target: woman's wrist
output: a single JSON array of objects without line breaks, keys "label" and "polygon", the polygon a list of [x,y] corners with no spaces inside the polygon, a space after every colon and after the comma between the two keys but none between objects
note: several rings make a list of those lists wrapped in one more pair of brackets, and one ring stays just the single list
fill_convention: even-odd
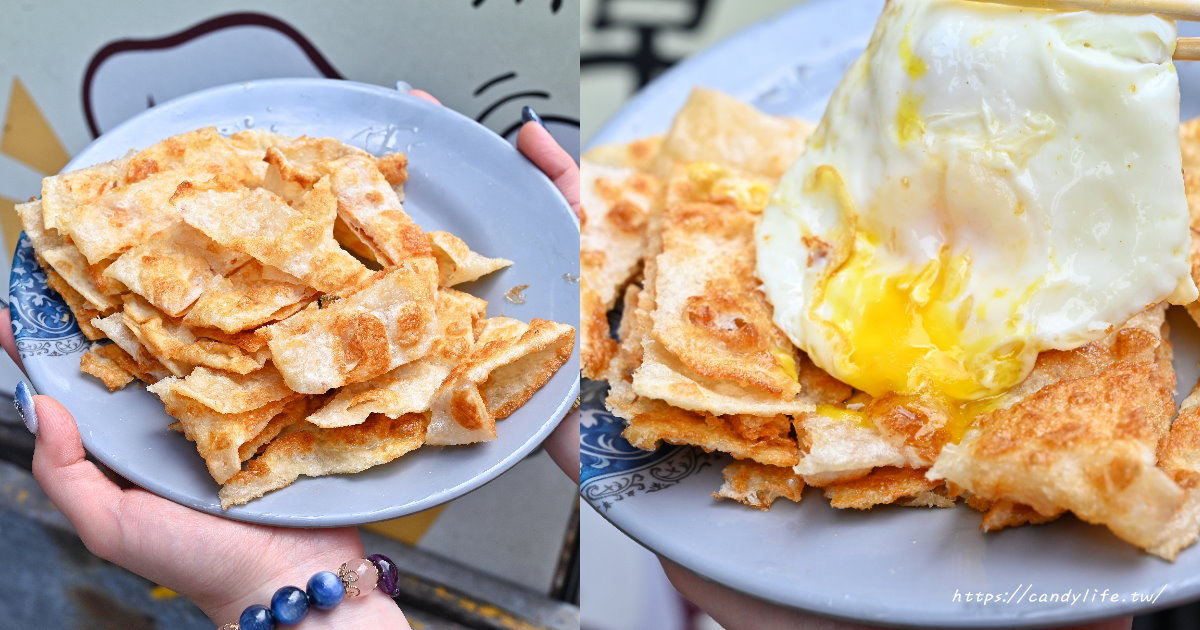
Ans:
[{"label": "woman's wrist", "polygon": [[[342,564],[366,556],[360,546],[355,549],[327,549],[314,552],[300,563],[293,563],[286,567],[264,567],[262,578],[252,581],[256,585],[220,603],[195,602],[220,629],[226,623],[235,622],[246,608],[256,604],[269,607],[274,593],[284,586],[294,586],[304,590],[310,577],[320,571],[330,571],[336,574]],[[290,627],[299,629],[333,627],[342,627],[343,622],[350,623],[357,620],[384,622],[383,628],[408,628],[403,615],[390,597],[377,588],[356,597],[345,597],[340,604],[330,610],[322,611],[310,606],[308,614],[301,623]]]}]

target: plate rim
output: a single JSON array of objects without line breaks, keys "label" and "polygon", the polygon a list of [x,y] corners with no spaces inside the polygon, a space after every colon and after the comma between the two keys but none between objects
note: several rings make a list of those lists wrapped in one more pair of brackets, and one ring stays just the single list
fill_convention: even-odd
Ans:
[{"label": "plate rim", "polygon": [[[149,479],[134,482],[126,465],[109,463],[91,447],[90,431],[79,431],[85,450],[106,466],[129,481],[163,498],[187,507],[228,519],[266,525],[309,528],[359,525],[397,518],[436,507],[480,488],[509,470],[541,445],[568,415],[579,393],[580,382],[576,377],[569,385],[561,400],[556,401],[551,412],[523,442],[475,476],[399,507],[392,506],[345,515],[293,516],[271,512],[244,512],[239,505],[223,511],[219,505],[164,493],[165,488]],[[538,207],[553,208],[567,218],[578,234],[579,221],[559,191],[545,175],[505,139],[460,112],[387,87],[340,79],[312,78],[274,78],[223,84],[184,94],[149,108],[115,126],[91,141],[70,160],[59,173],[90,166],[100,161],[87,157],[90,151],[107,136],[144,123],[146,117],[160,115],[193,103],[222,98],[225,93],[264,90],[304,88],[347,91],[395,101],[464,126],[479,135],[481,142],[490,143],[495,150],[511,152],[518,167],[531,175],[530,182],[546,200],[545,204],[529,204]],[[562,367],[569,369],[578,360],[579,350],[577,342],[571,356]],[[42,393],[36,378],[26,369],[25,376],[37,392]],[[18,246],[12,254],[19,257],[21,240],[29,238],[22,231],[18,237]],[[16,295],[10,283],[9,299],[16,303]],[[289,488],[311,479],[301,476]],[[331,477],[353,479],[353,475],[336,475]],[[22,362],[38,357],[22,355]]]}]

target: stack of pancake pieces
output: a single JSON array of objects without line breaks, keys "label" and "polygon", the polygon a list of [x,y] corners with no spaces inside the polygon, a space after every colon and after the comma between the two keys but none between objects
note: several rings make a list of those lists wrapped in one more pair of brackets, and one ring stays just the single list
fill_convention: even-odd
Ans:
[{"label": "stack of pancake pieces", "polygon": [[[834,508],[866,509],[885,504],[946,508],[962,503],[981,512],[983,531],[1049,522],[1070,511],[1082,521],[1101,525],[1143,550],[1169,560],[1195,541],[1200,528],[1200,388],[1177,409],[1174,399],[1175,377],[1163,303],[1151,306],[1103,338],[1070,351],[1045,351],[1025,380],[968,417],[931,397],[888,395],[873,399],[819,369],[772,324],[772,309],[755,278],[754,226],[776,181],[802,152],[812,123],[770,116],[719,92],[697,89],[678,113],[667,136],[596,148],[583,158],[582,306],[583,376],[609,382],[608,410],[628,423],[623,435],[633,446],[651,451],[664,442],[728,453],[732,458],[714,495],[767,511],[777,498],[799,502],[806,486],[818,487]],[[1200,121],[1182,126],[1185,175],[1195,236],[1200,227]],[[613,340],[606,315],[613,307],[624,307],[619,329]],[[1193,274],[1200,283],[1200,240],[1193,238]],[[1200,303],[1187,309],[1200,322]]]},{"label": "stack of pancake pieces", "polygon": [[266,132],[243,131],[226,138],[210,127],[175,136],[114,161],[44,179],[41,198],[16,208],[49,284],[68,304],[85,336],[98,342],[81,358],[81,370],[100,379],[111,392],[141,379],[178,421],[169,426],[193,441],[217,484],[224,509],[291,484],[297,477],[357,472],[395,459],[423,445],[461,445],[496,439],[496,421],[510,415],[544,385],[573,352],[574,328],[551,321],[487,317],[487,302],[452,287],[511,265],[507,259],[482,257],[450,232],[424,232],[402,208],[408,158],[399,153],[377,157],[331,138],[289,138]]}]

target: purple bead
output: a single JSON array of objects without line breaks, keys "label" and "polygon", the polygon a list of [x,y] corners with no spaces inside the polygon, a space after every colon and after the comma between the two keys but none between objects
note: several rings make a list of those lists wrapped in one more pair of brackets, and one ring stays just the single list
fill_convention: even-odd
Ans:
[{"label": "purple bead", "polygon": [[398,569],[391,559],[381,554],[374,554],[367,557],[378,569],[379,575],[377,586],[382,591],[394,598],[400,594],[398,580],[399,578]]}]

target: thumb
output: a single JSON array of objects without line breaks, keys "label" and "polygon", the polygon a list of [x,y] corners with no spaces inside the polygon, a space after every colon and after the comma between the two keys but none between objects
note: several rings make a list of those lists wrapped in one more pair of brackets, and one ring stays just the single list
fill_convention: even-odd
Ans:
[{"label": "thumb", "polygon": [[18,385],[16,398],[18,410],[36,436],[36,442],[32,467],[34,476],[53,502],[75,527],[86,544],[92,549],[93,541],[113,540],[118,528],[118,517],[123,491],[87,459],[76,423],[70,412],[57,401],[47,396],[29,396],[29,387],[23,382]]}]

